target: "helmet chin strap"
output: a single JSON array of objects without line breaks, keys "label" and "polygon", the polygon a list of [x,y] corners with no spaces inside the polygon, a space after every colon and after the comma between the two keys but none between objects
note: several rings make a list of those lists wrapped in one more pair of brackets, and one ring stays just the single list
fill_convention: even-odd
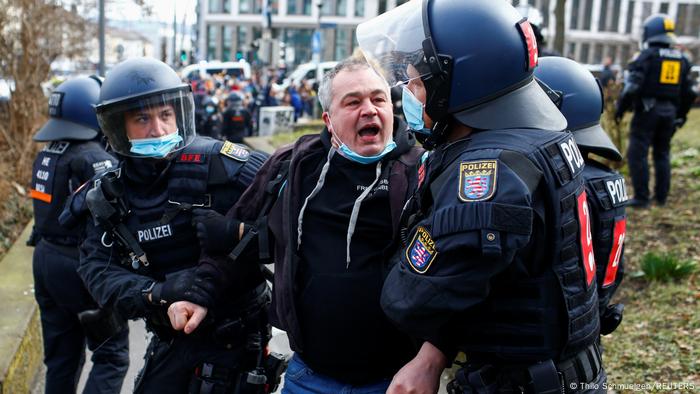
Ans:
[{"label": "helmet chin strap", "polygon": [[434,123],[429,135],[419,133],[415,133],[415,137],[422,145],[426,150],[433,150],[438,146],[445,143],[447,138],[448,131],[451,121],[449,121],[450,117],[448,117],[447,120],[439,121]]}]

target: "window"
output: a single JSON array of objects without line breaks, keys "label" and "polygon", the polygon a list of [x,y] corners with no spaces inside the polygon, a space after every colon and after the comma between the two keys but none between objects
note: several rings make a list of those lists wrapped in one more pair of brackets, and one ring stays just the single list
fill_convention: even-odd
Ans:
[{"label": "window", "polygon": [[679,4],[678,7],[676,30],[676,35],[685,35],[696,36],[700,33],[699,29],[700,25],[700,4]]},{"label": "window", "polygon": [[225,26],[222,26],[221,32],[222,36],[222,53],[221,60],[226,61],[236,60],[232,58],[231,53],[232,47],[231,49],[232,39],[232,27],[229,25]]},{"label": "window", "polygon": [[663,2],[665,3],[661,3],[660,6],[659,13],[663,13],[668,14],[669,7],[669,3],[667,2]]},{"label": "window", "polygon": [[378,3],[378,15],[381,14],[385,13],[387,10],[387,0],[379,0]]},{"label": "window", "polygon": [[571,12],[570,27],[573,31],[579,29],[579,23],[578,25],[579,16],[580,0],[574,0],[572,1]]},{"label": "window", "polygon": [[604,45],[602,44],[593,44],[593,58],[592,63],[594,64],[598,64],[602,63]]},{"label": "window", "polygon": [[208,5],[208,9],[209,13],[220,13],[221,11],[221,1],[219,0],[209,0]]},{"label": "window", "polygon": [[228,14],[232,13],[231,12],[231,0],[223,0],[222,12]]},{"label": "window", "polygon": [[593,8],[592,5],[592,0],[583,0],[582,5],[584,7],[583,12],[583,17],[584,17],[582,29],[585,30],[591,30],[591,24]]},{"label": "window", "polygon": [[213,25],[209,25],[207,28],[207,60],[215,60],[217,57],[216,51],[217,49],[218,35],[218,31],[217,26]]},{"label": "window", "polygon": [[239,14],[257,14],[261,13],[261,6],[260,1],[252,0],[240,0],[239,5]]},{"label": "window", "polygon": [[589,63],[589,56],[590,44],[588,43],[582,43],[581,46],[580,51],[579,62],[584,64]]},{"label": "window", "polygon": [[630,34],[632,29],[632,25],[634,13],[635,3],[634,1],[630,1],[628,7],[626,22],[625,33]]},{"label": "window", "polygon": [[331,0],[329,1],[323,1],[323,5],[321,10],[322,16],[345,16],[347,12],[347,0]]},{"label": "window", "polygon": [[349,46],[349,41],[351,38],[348,33],[348,29],[337,29],[335,33],[335,44],[334,59],[343,59],[349,56],[349,52],[348,50]]},{"label": "window", "polygon": [[575,55],[576,43],[572,42],[569,42],[567,46],[567,51],[565,55],[566,57],[574,59]]},{"label": "window", "polygon": [[365,15],[365,1],[363,0],[356,0],[355,3],[355,16],[358,17],[364,17]]}]

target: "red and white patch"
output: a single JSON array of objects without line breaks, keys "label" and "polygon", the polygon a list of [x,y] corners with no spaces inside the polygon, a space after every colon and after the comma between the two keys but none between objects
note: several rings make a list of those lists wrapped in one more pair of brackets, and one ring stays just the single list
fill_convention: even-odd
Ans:
[{"label": "red and white patch", "polygon": [[204,163],[206,160],[206,156],[205,154],[195,153],[182,153],[178,158],[177,162],[194,163]]},{"label": "red and white patch", "polygon": [[603,287],[605,287],[615,283],[616,276],[622,254],[626,232],[626,218],[620,218],[615,221],[615,224],[613,238],[613,245],[610,254],[603,283]]},{"label": "red and white patch", "polygon": [[578,218],[580,229],[580,241],[583,267],[586,274],[586,282],[589,287],[595,277],[596,269],[591,230],[591,225],[590,210],[587,202],[585,190],[577,198]]},{"label": "red and white patch", "polygon": [[538,63],[538,52],[536,38],[532,27],[529,22],[525,19],[521,20],[517,25],[524,40],[525,45],[527,53],[527,70],[530,71],[536,67]]}]

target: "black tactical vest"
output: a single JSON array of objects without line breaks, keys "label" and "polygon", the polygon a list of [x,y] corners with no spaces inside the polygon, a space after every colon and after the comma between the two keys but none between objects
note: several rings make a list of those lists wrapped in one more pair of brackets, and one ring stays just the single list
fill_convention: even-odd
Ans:
[{"label": "black tactical vest", "polygon": [[53,141],[48,143],[38,155],[33,165],[31,196],[33,200],[35,223],[35,229],[42,238],[57,244],[70,246],[78,244],[79,228],[66,229],[59,224],[58,220],[66,201],[73,191],[79,187],[82,181],[72,170],[74,161],[83,160],[82,155],[89,152],[98,152],[105,156],[105,160],[92,163],[94,172],[106,170],[116,165],[116,160],[109,158],[102,147],[96,141],[83,142]]},{"label": "black tactical vest", "polygon": [[[195,141],[181,151],[173,158],[167,171],[167,176],[160,180],[160,184],[150,185],[147,192],[143,192],[147,187],[127,181],[126,200],[130,213],[124,222],[149,259],[149,269],[153,276],[159,279],[166,274],[194,266],[199,260],[200,250],[192,220],[191,208],[208,208],[223,214],[234,204],[252,180],[263,159],[258,153],[252,155],[244,148],[230,143],[226,143],[209,138],[197,137]],[[249,160],[253,161],[252,165],[245,165]]]},{"label": "black tactical vest", "polygon": [[686,78],[689,71],[688,63],[683,56],[680,50],[672,48],[664,48],[652,47],[644,50],[636,61],[641,62],[645,65],[646,72],[640,94],[641,98],[650,97],[668,100],[678,101],[681,93],[681,85]]},{"label": "black tactical vest", "polygon": [[[500,151],[499,160],[516,172],[531,191],[535,216],[530,251],[517,253],[507,270],[492,279],[490,295],[477,311],[478,318],[465,325],[467,332],[460,336],[461,351],[492,359],[528,362],[547,359],[566,359],[592,344],[599,336],[598,300],[596,293],[596,270],[591,233],[591,217],[582,176],[584,161],[571,134],[528,129],[524,130],[490,131],[474,133],[465,151],[491,150]],[[515,225],[515,217],[500,217],[501,225],[507,231],[508,225]]]},{"label": "black tactical vest", "polygon": [[624,264],[624,242],[626,234],[626,222],[625,207],[628,197],[623,176],[601,164],[588,159],[583,174],[586,184],[586,189],[591,210],[593,239],[597,271],[596,275],[597,281],[600,312],[604,311],[622,278]]}]

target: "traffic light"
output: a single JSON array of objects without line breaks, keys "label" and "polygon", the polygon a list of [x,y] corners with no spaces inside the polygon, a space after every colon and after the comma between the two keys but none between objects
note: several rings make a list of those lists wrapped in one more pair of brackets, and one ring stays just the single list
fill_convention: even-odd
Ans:
[{"label": "traffic light", "polygon": [[187,52],[185,50],[181,50],[180,53],[180,60],[182,64],[185,64],[187,62],[188,56]]}]

